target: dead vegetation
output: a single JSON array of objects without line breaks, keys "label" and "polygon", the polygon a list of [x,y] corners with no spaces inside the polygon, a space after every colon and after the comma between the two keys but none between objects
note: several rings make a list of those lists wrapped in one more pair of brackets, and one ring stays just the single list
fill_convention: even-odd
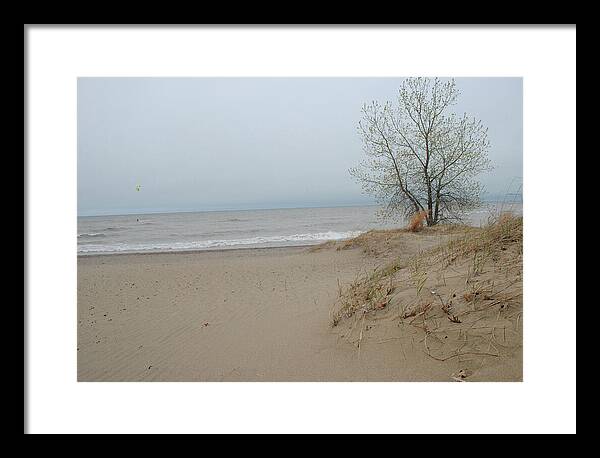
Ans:
[{"label": "dead vegetation", "polygon": [[412,232],[418,232],[422,230],[423,228],[423,224],[427,217],[427,212],[425,211],[421,211],[416,213],[411,217],[411,218],[408,225],[408,230]]},{"label": "dead vegetation", "polygon": [[[359,278],[344,288],[340,287],[338,300],[331,314],[333,327],[343,325],[345,339],[360,346],[365,338],[364,327],[374,327],[373,322],[385,317],[388,324],[392,322],[397,327],[398,339],[403,340],[402,329],[407,325],[419,330],[422,336],[422,350],[434,360],[442,361],[457,358],[461,361],[468,357],[484,360],[510,354],[522,347],[522,253],[523,249],[522,218],[507,214],[501,214],[482,229],[462,226],[426,228],[418,235],[405,230],[395,232],[406,237],[423,235],[431,229],[452,235],[447,242],[406,259],[395,257],[379,268]],[[373,241],[374,233],[366,233],[361,240],[347,241],[343,246],[360,246]],[[353,329],[358,329],[359,341],[352,341]]]}]

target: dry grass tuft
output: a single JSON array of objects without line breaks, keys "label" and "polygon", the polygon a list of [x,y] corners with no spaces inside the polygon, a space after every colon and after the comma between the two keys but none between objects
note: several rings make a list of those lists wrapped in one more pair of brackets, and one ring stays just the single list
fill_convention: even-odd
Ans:
[{"label": "dry grass tuft", "polygon": [[445,246],[439,249],[442,263],[447,266],[458,260],[472,255],[474,262],[474,272],[479,273],[481,266],[481,262],[490,259],[496,259],[499,252],[505,251],[510,247],[522,253],[523,229],[523,218],[505,212],[492,220],[484,227],[480,229],[474,228],[466,233],[463,237],[460,237],[451,241]]},{"label": "dry grass tuft", "polygon": [[427,212],[425,211],[421,211],[416,213],[412,216],[408,225],[408,230],[412,232],[417,232],[422,230],[423,228],[423,224],[427,217]]},{"label": "dry grass tuft", "polygon": [[429,311],[432,305],[431,301],[427,302],[423,302],[411,307],[407,307],[402,313],[400,318],[405,319],[413,317],[417,317]]},{"label": "dry grass tuft", "polygon": [[448,320],[451,322],[459,324],[463,322],[455,315],[448,315]]},{"label": "dry grass tuft", "polygon": [[391,295],[394,291],[394,287],[390,281],[385,284],[381,280],[387,276],[386,271],[381,271],[375,270],[371,276],[365,281],[361,280],[357,280],[351,283],[348,288],[340,293],[338,308],[333,314],[332,319],[332,326],[336,326],[340,322],[342,318],[349,318],[358,312],[365,314],[386,308],[391,300]]}]

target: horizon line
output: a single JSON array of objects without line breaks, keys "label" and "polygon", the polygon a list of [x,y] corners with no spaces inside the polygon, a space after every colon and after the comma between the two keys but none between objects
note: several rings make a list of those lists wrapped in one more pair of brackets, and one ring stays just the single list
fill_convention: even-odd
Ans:
[{"label": "horizon line", "polygon": [[[136,211],[132,209],[120,212],[108,209],[109,213],[103,213],[77,214],[77,218],[84,217],[113,216],[143,215],[152,214],[196,213],[215,212],[251,211],[285,210],[319,208],[340,208],[377,206],[381,204],[374,202],[369,203],[358,203],[330,205],[308,205],[290,206],[268,207],[236,208],[229,208],[202,210],[197,209],[179,210],[162,210]],[[522,203],[523,197],[522,193],[511,193],[502,195],[501,194],[485,196],[488,198],[483,198],[481,202],[497,202],[499,197],[514,196],[520,196],[520,200],[512,203]]]},{"label": "horizon line", "polygon": [[131,215],[154,214],[188,213],[221,212],[244,211],[256,211],[273,210],[298,209],[321,208],[341,208],[354,207],[377,206],[377,203],[354,203],[350,204],[326,205],[309,205],[291,206],[269,207],[236,208],[229,208],[205,210],[192,209],[190,210],[161,210],[139,211],[128,210],[123,212],[113,213],[77,214],[77,217],[111,216],[124,216]]}]

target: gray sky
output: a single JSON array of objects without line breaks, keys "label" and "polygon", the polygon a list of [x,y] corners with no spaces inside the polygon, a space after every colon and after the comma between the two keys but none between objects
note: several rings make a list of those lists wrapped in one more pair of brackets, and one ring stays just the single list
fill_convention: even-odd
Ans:
[{"label": "gray sky", "polygon": [[[362,194],[360,186],[348,175],[348,169],[358,164],[364,155],[356,128],[363,102],[394,100],[402,78],[79,78],[78,84],[78,215],[148,212],[349,205],[371,203],[372,199]],[[513,180],[522,178],[522,78],[456,78],[461,95],[454,111],[475,116],[488,125],[491,144],[490,158],[496,169],[480,177],[490,195],[504,195]]]}]

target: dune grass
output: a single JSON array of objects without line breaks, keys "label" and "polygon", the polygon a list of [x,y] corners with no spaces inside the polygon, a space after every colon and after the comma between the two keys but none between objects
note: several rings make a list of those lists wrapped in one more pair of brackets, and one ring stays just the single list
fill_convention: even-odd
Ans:
[{"label": "dune grass", "polygon": [[[455,235],[450,241],[436,248],[420,253],[408,260],[393,258],[381,267],[349,284],[345,289],[340,288],[338,300],[332,314],[331,326],[337,326],[341,320],[358,315],[370,314],[389,307],[394,301],[394,294],[401,285],[404,292],[409,288],[413,291],[414,299],[401,310],[401,316],[405,318],[414,317],[426,313],[435,301],[435,294],[423,297],[423,290],[434,270],[437,278],[445,278],[446,270],[459,261],[469,261],[464,283],[469,288],[461,295],[465,301],[474,304],[476,298],[491,298],[492,293],[480,286],[473,288],[473,279],[482,274],[489,263],[505,263],[507,268],[513,263],[518,269],[522,251],[522,231],[523,219],[508,213],[503,213],[489,221],[485,227],[479,228],[463,226],[438,226],[426,229]],[[361,246],[366,253],[370,251],[369,247],[382,237],[399,237],[406,236],[410,229],[400,229],[392,231],[371,231],[346,242],[340,248]],[[441,308],[451,322],[460,322],[460,318],[452,313],[452,309],[440,295]]]}]

